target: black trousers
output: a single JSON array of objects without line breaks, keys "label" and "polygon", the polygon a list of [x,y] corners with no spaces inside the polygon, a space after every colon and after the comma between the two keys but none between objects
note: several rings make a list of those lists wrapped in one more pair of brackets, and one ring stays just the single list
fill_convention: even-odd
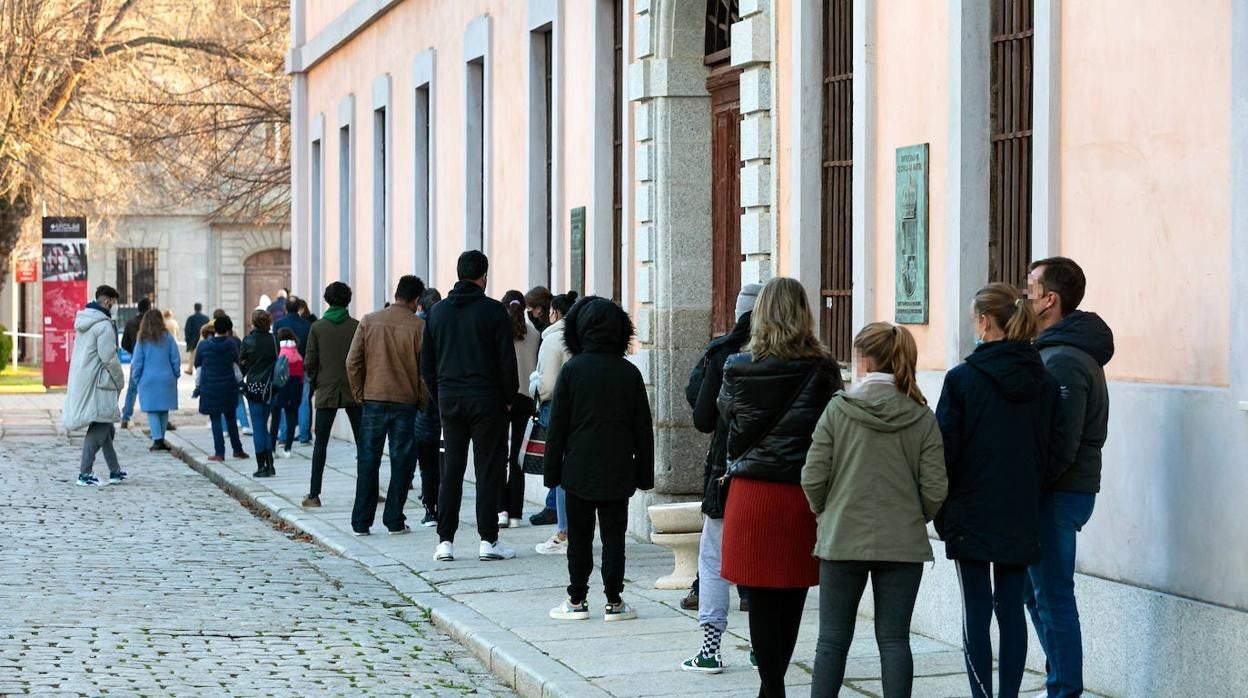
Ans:
[{"label": "black trousers", "polygon": [[439,401],[446,452],[439,484],[437,530],[440,541],[453,542],[458,528],[469,443],[473,446],[474,469],[476,477],[476,515],[478,532],[482,541],[497,542],[498,530],[496,505],[506,456],[505,443],[509,415],[499,399],[483,398],[443,398]]},{"label": "black trousers", "polygon": [[751,641],[761,682],[759,698],[785,698],[785,677],[796,643],[808,590],[804,587],[786,589],[751,587],[749,591],[749,622]]},{"label": "black trousers", "polygon": [[601,501],[585,500],[565,490],[567,521],[567,557],[570,582],[567,590],[570,601],[578,603],[588,597],[588,581],[593,568],[593,543],[596,520],[601,529],[602,551],[601,570],[607,601],[614,604],[621,601],[625,575],[625,538],[628,520],[629,500]]},{"label": "black trousers", "polygon": [[[272,450],[276,452],[279,439],[279,429],[284,413],[288,424],[298,425],[298,416],[299,404],[297,403],[272,408],[269,431]],[[285,440],[282,445],[288,451],[292,446],[296,429],[288,427]]]},{"label": "black trousers", "polygon": [[417,457],[421,479],[421,500],[427,512],[436,512],[439,493],[440,473],[442,466],[442,459],[440,451],[440,441],[437,439],[429,441],[417,441]]},{"label": "black trousers", "polygon": [[309,495],[318,498],[322,488],[323,473],[327,456],[327,449],[332,429],[338,410],[343,409],[346,413],[351,426],[354,440],[358,443],[360,439],[360,430],[362,407],[347,407],[343,408],[316,408],[314,419],[314,440],[312,460],[311,481]]},{"label": "black trousers", "polygon": [[510,426],[510,446],[506,473],[500,488],[497,512],[508,512],[510,518],[521,518],[523,510],[525,480],[522,468],[520,451],[526,426],[531,419],[534,412],[534,400],[525,396],[518,396],[513,404],[509,414]]}]

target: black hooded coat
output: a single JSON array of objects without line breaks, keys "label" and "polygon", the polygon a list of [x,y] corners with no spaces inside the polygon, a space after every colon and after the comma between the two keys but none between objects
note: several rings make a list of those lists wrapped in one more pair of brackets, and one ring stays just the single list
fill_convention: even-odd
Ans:
[{"label": "black hooded coat", "polygon": [[1046,370],[1038,352],[1029,342],[998,341],[981,345],[962,364],[947,372],[936,414],[943,437],[949,486],[946,500],[935,520],[936,529],[946,544],[946,554],[949,559],[983,561],[1014,565],[1029,565],[1040,560],[1039,501],[1043,484],[1053,476],[1052,452],[1057,436],[1056,408],[1059,397],[1057,383]]},{"label": "black hooded coat", "polygon": [[654,448],[651,412],[641,372],[625,357],[634,329],[626,312],[612,301],[591,296],[578,302],[566,315],[564,340],[572,356],[564,365],[556,382],[547,434],[544,480],[548,487],[560,485],[575,496],[592,501],[616,501],[629,499],[638,490],[648,490],[654,487]]}]

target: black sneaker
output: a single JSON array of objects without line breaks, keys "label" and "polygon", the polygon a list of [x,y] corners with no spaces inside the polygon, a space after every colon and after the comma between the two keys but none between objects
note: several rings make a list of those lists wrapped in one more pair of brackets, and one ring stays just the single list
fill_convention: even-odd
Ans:
[{"label": "black sneaker", "polygon": [[530,522],[532,526],[551,525],[557,523],[557,514],[554,509],[544,508],[543,510],[529,517]]},{"label": "black sneaker", "polygon": [[420,524],[425,527],[429,527],[436,526],[437,522],[437,517],[435,513],[427,511]]},{"label": "black sneaker", "polygon": [[82,475],[80,474],[76,482],[76,486],[88,486],[99,487],[101,483],[94,474],[88,474]]},{"label": "black sneaker", "polygon": [[109,478],[110,484],[120,484],[129,478],[125,470],[118,470],[118,471],[110,473]]}]

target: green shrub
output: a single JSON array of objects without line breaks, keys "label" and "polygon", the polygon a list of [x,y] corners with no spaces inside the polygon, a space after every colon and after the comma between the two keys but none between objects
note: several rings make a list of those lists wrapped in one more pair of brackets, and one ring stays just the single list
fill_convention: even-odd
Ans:
[{"label": "green shrub", "polygon": [[[8,368],[11,360],[11,353],[13,349],[13,338],[5,333],[0,336],[0,370]],[[0,323],[0,332],[7,332],[7,328]]]}]

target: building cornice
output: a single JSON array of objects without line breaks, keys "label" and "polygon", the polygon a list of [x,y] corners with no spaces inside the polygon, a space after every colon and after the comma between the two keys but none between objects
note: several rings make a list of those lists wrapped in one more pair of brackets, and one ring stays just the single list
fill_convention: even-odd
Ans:
[{"label": "building cornice", "polygon": [[390,9],[401,2],[401,0],[360,0],[332,21],[317,34],[301,46],[292,47],[286,57],[286,73],[292,75],[305,73],[369,26],[378,20]]}]

